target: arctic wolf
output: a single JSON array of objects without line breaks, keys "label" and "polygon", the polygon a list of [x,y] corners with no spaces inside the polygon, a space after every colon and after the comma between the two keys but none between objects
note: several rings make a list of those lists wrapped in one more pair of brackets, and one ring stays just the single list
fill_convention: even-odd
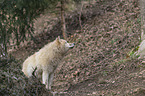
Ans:
[{"label": "arctic wolf", "polygon": [[145,40],[143,40],[139,46],[139,48],[137,52],[134,54],[139,55],[139,59],[141,59],[145,58]]},{"label": "arctic wolf", "polygon": [[37,77],[42,79],[42,83],[45,84],[47,89],[51,90],[51,86],[53,79],[54,73],[57,67],[64,55],[69,49],[74,47],[74,43],[67,43],[67,41],[62,39],[61,40],[59,36],[57,39],[52,42],[47,44],[48,45],[46,45],[41,49],[37,52],[29,57],[24,61],[22,70],[27,77],[31,77],[33,72],[34,72],[34,69],[36,69],[35,74]]}]

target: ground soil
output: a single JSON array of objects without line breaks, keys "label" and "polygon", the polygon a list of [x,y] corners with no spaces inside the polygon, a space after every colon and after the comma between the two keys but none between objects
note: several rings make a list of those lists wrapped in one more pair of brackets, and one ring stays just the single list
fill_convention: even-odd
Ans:
[{"label": "ground soil", "polygon": [[[4,77],[11,78],[12,82],[10,82],[6,79],[7,80],[0,79],[0,81],[3,81],[0,93],[6,96],[11,93],[16,94],[16,92],[21,95],[23,94],[29,96],[35,95],[40,96],[40,95],[45,96],[53,95],[58,96],[106,96],[145,96],[145,65],[142,61],[144,60],[139,60],[132,54],[135,50],[135,47],[139,45],[140,41],[140,25],[139,2],[136,0],[100,0],[93,4],[88,4],[83,7],[80,15],[80,11],[75,12],[66,14],[66,20],[67,28],[69,35],[68,41],[76,43],[75,47],[69,51],[62,61],[60,66],[57,70],[55,75],[54,82],[52,89],[53,93],[46,90],[39,80],[34,77],[29,79],[25,77],[21,70],[21,65],[25,58],[37,51],[50,41],[54,40],[57,36],[61,35],[61,28],[59,20],[54,24],[52,28],[48,29],[40,26],[39,34],[35,35],[36,42],[30,41],[24,46],[14,51],[12,54],[17,60],[11,61],[6,61],[8,67],[1,67],[1,72],[4,72],[0,76],[4,78]],[[5,82],[9,82],[11,86],[6,84]],[[45,18],[49,14],[44,14]],[[16,84],[15,88],[12,83]],[[37,28],[40,22],[35,22],[38,23]],[[50,23],[47,23],[48,27]],[[8,90],[10,91],[4,91],[2,90]],[[80,21],[80,16],[81,18],[81,24]],[[41,17],[39,19],[41,22]],[[3,94],[5,92],[8,94]],[[48,22],[47,17],[46,21]],[[56,21],[56,19],[53,20]]]}]

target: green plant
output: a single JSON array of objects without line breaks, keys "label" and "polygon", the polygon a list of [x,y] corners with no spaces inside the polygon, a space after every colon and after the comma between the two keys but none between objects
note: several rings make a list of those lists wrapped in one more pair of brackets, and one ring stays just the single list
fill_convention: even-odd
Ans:
[{"label": "green plant", "polygon": [[43,12],[44,12],[45,9],[49,7],[50,8],[53,4],[53,8],[57,4],[59,0],[51,1],[53,0],[2,0],[0,3],[0,41],[1,57],[7,57],[7,46],[10,45],[19,46],[21,42],[23,42],[29,38],[36,40],[33,37],[33,30],[34,32],[33,24],[33,20]]}]

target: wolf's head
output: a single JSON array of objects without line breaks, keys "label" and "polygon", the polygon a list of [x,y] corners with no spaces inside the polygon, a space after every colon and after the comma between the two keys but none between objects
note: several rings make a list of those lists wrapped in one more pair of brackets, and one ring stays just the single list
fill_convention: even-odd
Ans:
[{"label": "wolf's head", "polygon": [[58,47],[61,49],[59,50],[63,50],[65,52],[69,50],[69,49],[74,47],[75,44],[73,43],[69,43],[65,40],[64,39],[60,39],[59,35],[58,38],[56,38],[55,42],[56,40]]}]

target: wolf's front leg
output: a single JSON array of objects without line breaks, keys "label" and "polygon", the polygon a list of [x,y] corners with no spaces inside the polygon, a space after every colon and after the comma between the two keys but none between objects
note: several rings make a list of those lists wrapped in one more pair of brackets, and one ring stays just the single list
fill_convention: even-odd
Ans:
[{"label": "wolf's front leg", "polygon": [[49,79],[49,88],[51,91],[51,86],[53,82],[54,73],[51,73]]},{"label": "wolf's front leg", "polygon": [[49,75],[50,74],[46,71],[43,71],[42,76],[42,83],[46,85],[46,89],[48,89],[49,85],[48,81]]}]

